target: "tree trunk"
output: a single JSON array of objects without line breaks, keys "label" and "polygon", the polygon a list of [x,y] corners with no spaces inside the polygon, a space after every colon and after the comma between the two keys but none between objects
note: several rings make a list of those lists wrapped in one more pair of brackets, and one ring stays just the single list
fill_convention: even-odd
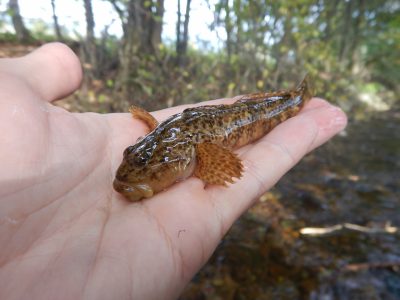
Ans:
[{"label": "tree trunk", "polygon": [[88,70],[87,68],[88,73],[92,79],[97,77],[98,75],[97,54],[97,50],[94,32],[95,25],[93,13],[91,0],[84,0],[85,13],[86,17],[86,30],[85,53],[85,61],[90,64]]},{"label": "tree trunk", "polygon": [[292,32],[293,34],[293,29],[291,21],[292,16],[290,11],[282,17],[284,18],[283,25],[283,31],[284,29],[283,35],[280,41],[276,43],[276,57],[275,55],[276,63],[272,73],[274,74],[272,83],[274,87],[280,86],[282,78],[287,62],[289,49],[297,49],[292,47],[293,40]]},{"label": "tree trunk", "polygon": [[164,12],[164,0],[155,0],[151,1],[147,0],[141,0],[139,5],[136,8],[135,14],[137,17],[138,28],[140,39],[140,48],[146,53],[156,53],[161,42],[162,24],[162,20]]},{"label": "tree trunk", "polygon": [[342,29],[340,41],[340,45],[339,52],[338,56],[340,65],[344,68],[346,67],[349,61],[348,52],[349,54],[349,45],[351,37],[351,33],[352,13],[352,1],[348,1],[345,6],[344,8],[343,15],[344,21],[342,25]]},{"label": "tree trunk", "polygon": [[326,42],[332,39],[332,37],[334,34],[334,29],[336,18],[332,16],[334,16],[338,14],[338,9],[340,0],[326,0],[318,4],[322,7],[320,7],[321,14],[320,15],[323,22],[326,22],[326,25],[323,36],[323,40]]},{"label": "tree trunk", "polygon": [[24,43],[28,42],[31,38],[29,31],[27,30],[25,26],[21,15],[20,14],[18,0],[9,0],[8,6],[10,11],[11,11],[11,17],[18,41]]},{"label": "tree trunk", "polygon": [[189,33],[188,26],[189,28],[190,10],[191,0],[187,0],[186,4],[185,19],[183,24],[183,28],[182,30],[181,12],[180,5],[180,1],[178,0],[178,14],[177,37],[177,65],[181,67],[185,65],[186,64],[187,44],[188,46]]},{"label": "tree trunk", "polygon": [[225,15],[226,13],[225,20],[225,28],[227,37],[226,41],[227,57],[228,63],[230,63],[233,50],[233,46],[232,35],[233,26],[231,18],[231,10],[229,2],[229,0],[225,0],[224,7],[225,5]]},{"label": "tree trunk", "polygon": [[[137,88],[133,84],[138,75],[138,71],[141,67],[140,64],[145,64],[149,55],[155,55],[158,51],[161,40],[164,10],[164,0],[130,0],[123,3],[125,9],[121,8],[122,5],[117,5],[116,0],[109,0],[123,21],[123,33],[122,44],[119,53],[119,61],[120,67],[116,82],[116,89],[122,92],[123,102],[130,99],[132,89]],[[137,104],[143,105],[141,102]]]},{"label": "tree trunk", "polygon": [[58,21],[58,18],[56,13],[55,4],[55,0],[51,0],[52,11],[54,26],[54,30],[58,41],[63,41],[63,39],[60,28]]},{"label": "tree trunk", "polygon": [[162,28],[163,22],[162,24],[164,13],[164,0],[157,0],[156,4],[155,5],[155,11],[152,18],[151,25],[151,44],[153,49],[157,52],[159,46],[162,42],[161,35],[162,37]]},{"label": "tree trunk", "polygon": [[364,20],[365,6],[365,1],[363,0],[358,0],[357,3],[357,7],[358,13],[357,17],[353,18],[353,25],[352,23],[353,31],[353,37],[350,44],[349,49],[349,58],[348,69],[352,69],[356,61],[359,65],[360,63],[360,55],[357,55],[359,51],[357,51],[360,39],[360,27],[361,27]]},{"label": "tree trunk", "polygon": [[185,16],[185,19],[183,33],[183,52],[186,56],[187,49],[187,46],[189,37],[188,30],[190,14],[190,8],[191,0],[187,0]]},{"label": "tree trunk", "polygon": [[116,82],[116,86],[117,90],[121,91],[122,97],[120,105],[123,108],[121,104],[129,100],[130,90],[130,78],[135,75],[137,68],[137,56],[140,44],[140,38],[139,34],[141,30],[138,15],[138,4],[136,0],[130,0],[127,4],[127,15],[125,23],[123,25],[124,31],[124,35],[122,39],[122,46],[119,52],[119,62],[120,66]]},{"label": "tree trunk", "polygon": [[181,4],[180,0],[178,0],[177,5],[177,16],[176,35],[176,51],[177,57],[179,56],[181,44],[181,38],[182,40],[181,33],[182,35],[181,30],[182,16],[181,9]]},{"label": "tree trunk", "polygon": [[234,0],[234,10],[236,13],[236,28],[237,32],[236,35],[235,50],[235,54],[236,54],[240,53],[242,45],[242,37],[243,33],[242,24],[242,9],[241,7],[242,5],[240,0],[236,0],[235,2]]}]

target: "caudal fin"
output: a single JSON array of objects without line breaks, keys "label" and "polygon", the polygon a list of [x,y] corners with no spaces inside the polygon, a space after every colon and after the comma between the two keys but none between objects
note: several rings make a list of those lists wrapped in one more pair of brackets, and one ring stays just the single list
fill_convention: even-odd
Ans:
[{"label": "caudal fin", "polygon": [[300,83],[296,89],[296,93],[297,91],[301,96],[302,94],[303,102],[304,104],[310,100],[313,96],[313,92],[309,82],[310,78],[309,74],[306,74],[304,78]]}]

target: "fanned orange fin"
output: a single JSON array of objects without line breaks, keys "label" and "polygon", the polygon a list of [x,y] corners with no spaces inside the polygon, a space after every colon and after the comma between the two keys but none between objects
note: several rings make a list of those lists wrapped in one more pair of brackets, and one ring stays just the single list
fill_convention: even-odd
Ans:
[{"label": "fanned orange fin", "polygon": [[129,111],[134,119],[135,118],[141,120],[146,123],[147,127],[148,126],[151,132],[152,131],[160,124],[158,122],[150,113],[143,109],[139,107],[133,106],[131,106],[129,110]]},{"label": "fanned orange fin", "polygon": [[223,185],[226,186],[228,182],[233,184],[233,177],[238,178],[242,176],[243,167],[240,158],[235,154],[229,150],[218,145],[210,143],[202,143],[197,145],[196,146],[196,153],[197,163],[194,175],[209,184]]}]

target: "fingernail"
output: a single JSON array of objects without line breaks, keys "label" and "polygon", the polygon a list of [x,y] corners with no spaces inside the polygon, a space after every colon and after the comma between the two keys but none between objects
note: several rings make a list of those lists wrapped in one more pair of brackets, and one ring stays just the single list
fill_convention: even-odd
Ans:
[{"label": "fingernail", "polygon": [[341,108],[337,107],[333,107],[332,110],[333,111],[335,116],[334,120],[334,124],[337,125],[343,125],[347,123],[347,118],[345,114]]},{"label": "fingernail", "polygon": [[340,127],[338,126],[343,126],[347,124],[347,119],[343,113],[339,114],[341,115],[335,117],[334,120],[334,125]]},{"label": "fingernail", "polygon": [[338,129],[338,128],[342,129],[346,126],[347,122],[347,118],[343,111],[338,107],[333,107],[329,109],[333,116],[329,123],[325,127],[326,130]]}]

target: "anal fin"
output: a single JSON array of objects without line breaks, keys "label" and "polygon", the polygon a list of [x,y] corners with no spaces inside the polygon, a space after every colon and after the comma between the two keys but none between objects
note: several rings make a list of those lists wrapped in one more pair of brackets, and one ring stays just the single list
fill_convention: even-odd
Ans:
[{"label": "anal fin", "polygon": [[203,143],[196,145],[196,153],[197,163],[194,175],[209,184],[223,185],[226,186],[228,182],[233,184],[233,178],[239,178],[242,176],[243,166],[241,161],[235,153],[221,146],[211,143]]}]

